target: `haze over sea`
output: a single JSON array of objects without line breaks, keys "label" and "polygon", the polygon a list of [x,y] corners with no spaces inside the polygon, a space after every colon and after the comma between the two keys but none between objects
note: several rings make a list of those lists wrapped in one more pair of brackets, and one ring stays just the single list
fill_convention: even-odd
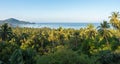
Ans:
[{"label": "haze over sea", "polygon": [[41,28],[46,27],[51,28],[54,29],[52,28],[56,29],[60,27],[65,28],[72,28],[76,29],[85,28],[88,24],[92,24],[96,27],[100,25],[100,23],[37,23],[33,24],[22,24],[18,26],[23,27],[37,28]]}]

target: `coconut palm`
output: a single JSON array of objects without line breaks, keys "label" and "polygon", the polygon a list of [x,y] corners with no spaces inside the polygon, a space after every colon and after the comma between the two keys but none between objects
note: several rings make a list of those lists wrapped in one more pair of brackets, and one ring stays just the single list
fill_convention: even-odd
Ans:
[{"label": "coconut palm", "polygon": [[0,35],[3,41],[8,40],[6,39],[10,38],[11,34],[12,36],[12,31],[11,27],[9,27],[7,23],[6,23],[2,25],[0,29]]},{"label": "coconut palm", "polygon": [[97,27],[99,28],[98,31],[102,37],[106,40],[107,45],[109,45],[108,37],[110,37],[111,33],[109,30],[110,26],[108,22],[107,24],[107,21],[103,21],[103,23],[99,24],[101,25]]},{"label": "coconut palm", "polygon": [[110,22],[114,28],[119,29],[120,31],[120,19],[119,21],[120,17],[120,16],[119,12],[112,12],[112,14],[113,15],[109,16],[110,20]]},{"label": "coconut palm", "polygon": [[10,64],[35,64],[35,62],[34,58],[36,54],[36,52],[31,48],[27,48],[26,50],[20,49],[16,49],[13,53],[10,58]]},{"label": "coconut palm", "polygon": [[92,24],[88,24],[86,31],[85,31],[88,37],[88,38],[92,39],[96,37],[95,36],[97,33],[93,25]]},{"label": "coconut palm", "polygon": [[65,35],[66,34],[60,34],[59,39],[62,45],[66,44],[64,43]]},{"label": "coconut palm", "polygon": [[80,39],[80,32],[79,31],[75,31],[74,33],[74,37],[75,39],[74,40],[75,44],[75,48],[79,47],[78,46],[78,43]]},{"label": "coconut palm", "polygon": [[23,60],[22,50],[20,49],[16,49],[13,53],[10,58],[10,64],[24,64],[24,58]]}]

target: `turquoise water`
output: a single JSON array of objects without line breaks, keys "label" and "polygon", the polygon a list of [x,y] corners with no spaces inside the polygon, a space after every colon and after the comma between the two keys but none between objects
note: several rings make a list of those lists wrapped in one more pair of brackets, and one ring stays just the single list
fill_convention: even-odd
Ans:
[{"label": "turquoise water", "polygon": [[18,26],[23,27],[37,28],[49,27],[50,28],[55,28],[55,29],[60,27],[67,28],[71,28],[78,29],[86,27],[88,24],[92,24],[96,27],[100,25],[100,23],[38,23],[34,24],[23,24]]}]

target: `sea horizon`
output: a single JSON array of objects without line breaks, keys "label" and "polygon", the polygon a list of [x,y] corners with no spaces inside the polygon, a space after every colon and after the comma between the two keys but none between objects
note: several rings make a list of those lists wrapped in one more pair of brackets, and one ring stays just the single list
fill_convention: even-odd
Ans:
[{"label": "sea horizon", "polygon": [[20,24],[19,27],[23,27],[34,28],[42,28],[46,27],[54,29],[56,29],[60,27],[65,28],[69,28],[78,29],[87,27],[88,24],[92,24],[95,28],[101,24],[99,23],[35,23],[33,24]]}]

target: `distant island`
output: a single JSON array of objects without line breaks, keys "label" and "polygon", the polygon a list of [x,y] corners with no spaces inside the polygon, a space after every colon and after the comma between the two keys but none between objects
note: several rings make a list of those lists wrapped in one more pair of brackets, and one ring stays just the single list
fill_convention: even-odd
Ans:
[{"label": "distant island", "polygon": [[14,18],[8,18],[10,19],[0,20],[0,25],[3,25],[1,24],[7,23],[12,26],[17,26],[21,24],[35,24],[27,21],[24,21],[18,20]]}]

